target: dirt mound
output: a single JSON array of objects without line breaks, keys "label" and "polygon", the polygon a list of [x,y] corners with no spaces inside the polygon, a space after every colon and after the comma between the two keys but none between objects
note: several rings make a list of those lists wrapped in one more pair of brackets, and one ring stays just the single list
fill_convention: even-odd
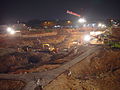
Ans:
[{"label": "dirt mound", "polygon": [[120,28],[112,28],[112,36],[114,36],[118,38],[120,38]]},{"label": "dirt mound", "polygon": [[51,55],[46,53],[22,53],[16,52],[14,53],[0,57],[1,58],[0,61],[1,61],[0,66],[0,73],[4,73],[13,72],[19,69],[26,69],[26,70],[31,68],[36,67],[40,65],[40,66],[44,63],[50,60]]},{"label": "dirt mound", "polygon": [[24,82],[16,80],[0,80],[0,90],[22,90],[26,84]]}]

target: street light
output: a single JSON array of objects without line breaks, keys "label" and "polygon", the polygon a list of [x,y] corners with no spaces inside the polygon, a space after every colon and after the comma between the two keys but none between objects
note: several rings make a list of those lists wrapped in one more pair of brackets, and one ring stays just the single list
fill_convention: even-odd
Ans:
[{"label": "street light", "polygon": [[98,27],[102,28],[106,28],[106,25],[101,23],[100,24],[99,22]]},{"label": "street light", "polygon": [[72,21],[67,21],[68,24],[72,23],[70,22]]},{"label": "street light", "polygon": [[99,22],[98,27],[101,27],[102,25],[102,23],[100,23]]},{"label": "street light", "polygon": [[8,33],[12,35],[15,34],[15,30],[9,27],[8,26],[7,31]]},{"label": "street light", "polygon": [[12,28],[8,27],[7,30],[7,32],[11,32],[12,30]]},{"label": "street light", "polygon": [[92,24],[92,27],[95,27],[95,24]]},{"label": "street light", "polygon": [[81,18],[77,21],[80,23],[85,23],[86,21],[86,19],[82,18]]},{"label": "street light", "polygon": [[106,26],[104,24],[100,27],[105,28]]}]

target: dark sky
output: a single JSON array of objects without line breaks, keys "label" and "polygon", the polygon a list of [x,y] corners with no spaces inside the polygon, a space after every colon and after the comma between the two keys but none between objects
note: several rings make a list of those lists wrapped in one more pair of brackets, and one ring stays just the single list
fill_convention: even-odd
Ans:
[{"label": "dark sky", "polygon": [[82,15],[87,18],[92,20],[93,19],[99,19],[116,18],[120,19],[120,1],[118,0],[4,0],[0,2],[0,22],[3,23],[9,23],[17,20],[24,21],[30,20],[33,19],[41,19],[39,20],[48,19],[73,19],[76,17],[68,14],[66,14],[66,10],[72,10],[72,11]]}]

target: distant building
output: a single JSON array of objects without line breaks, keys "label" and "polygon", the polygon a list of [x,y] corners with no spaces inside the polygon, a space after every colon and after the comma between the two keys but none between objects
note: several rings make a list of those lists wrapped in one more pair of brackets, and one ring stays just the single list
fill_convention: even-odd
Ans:
[{"label": "distant building", "polygon": [[56,22],[52,21],[44,21],[40,23],[40,26],[43,28],[51,28],[55,26],[56,24]]}]

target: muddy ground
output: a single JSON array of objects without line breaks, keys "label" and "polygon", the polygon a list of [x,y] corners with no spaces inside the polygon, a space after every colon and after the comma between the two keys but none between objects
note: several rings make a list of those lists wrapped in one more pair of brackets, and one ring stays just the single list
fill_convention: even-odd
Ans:
[{"label": "muddy ground", "polygon": [[[85,49],[87,50],[90,46],[84,47],[79,46],[79,50],[75,51],[74,52],[74,47],[72,47],[73,42],[81,38],[82,34],[78,32],[72,32],[60,31],[59,34],[55,35],[49,33],[49,35],[44,35],[38,38],[38,37],[33,38],[29,37],[27,39],[27,36],[23,38],[13,38],[15,37],[6,38],[0,37],[0,62],[1,60],[0,67],[0,73],[8,73],[21,74],[32,72],[39,72],[48,70],[56,68],[80,55],[80,54],[84,52],[85,51],[81,51]],[[68,70],[62,74],[49,84],[42,89],[47,90],[120,90],[120,50],[116,49],[114,50],[107,47],[102,46],[102,48],[97,51],[92,55],[75,65]],[[10,80],[0,80],[0,90],[20,90],[24,87],[25,83],[20,81],[20,82]],[[38,49],[41,50],[41,43],[49,43],[53,45],[55,45],[55,47],[59,47],[61,51],[65,48],[69,48],[70,49],[66,52],[62,52],[55,54],[47,52],[38,52]],[[33,47],[37,52],[31,52],[18,51],[18,47],[25,46],[29,45]],[[2,84],[4,84],[3,86],[2,88]],[[10,87],[14,87],[13,89]]]},{"label": "muddy ground", "polygon": [[[31,37],[31,34],[29,34],[25,37],[23,37],[24,35],[20,37],[13,37],[15,36],[7,37],[0,37],[0,43],[1,41],[0,48],[0,62],[1,60],[0,67],[0,73],[12,73],[16,74],[30,72],[38,72],[50,69],[53,69],[58,67],[62,64],[70,60],[57,60],[69,56],[73,50],[70,47],[74,44],[71,43],[75,40],[79,39],[80,35],[71,35],[73,34],[69,31],[65,30],[60,30],[56,32],[58,33],[52,34],[55,32],[51,32],[51,36],[49,32],[49,34],[43,33],[41,37],[41,34],[37,34],[36,33],[37,37]],[[42,44],[51,44],[49,45],[56,47],[54,48],[59,48],[58,53],[52,53],[48,51],[46,51],[42,48]],[[32,47],[28,52],[24,51],[21,48],[24,46],[28,46]],[[70,49],[64,52],[62,51],[67,48],[70,48]],[[35,35],[34,33],[33,35]]]},{"label": "muddy ground", "polygon": [[92,55],[88,57],[84,60],[80,62],[72,67],[67,71],[65,72],[56,79],[49,84],[50,85],[45,86],[43,90],[120,90],[120,50],[114,50],[102,47],[101,49],[97,51]]}]

